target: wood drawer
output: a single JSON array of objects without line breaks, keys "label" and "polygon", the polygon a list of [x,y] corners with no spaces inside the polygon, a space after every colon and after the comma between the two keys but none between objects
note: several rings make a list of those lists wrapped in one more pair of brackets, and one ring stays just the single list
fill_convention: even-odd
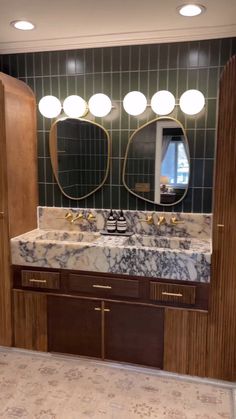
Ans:
[{"label": "wood drawer", "polygon": [[174,284],[170,284],[150,281],[150,299],[153,300],[162,302],[175,303],[182,304],[195,305],[196,299],[196,286]]},{"label": "wood drawer", "polygon": [[22,270],[21,273],[21,285],[24,287],[36,288],[53,289],[57,289],[57,291],[60,287],[60,273],[52,272],[46,272],[30,270]]},{"label": "wood drawer", "polygon": [[122,297],[139,298],[140,294],[139,281],[137,280],[122,279],[108,278],[100,278],[96,276],[90,276],[73,274],[69,274],[67,286],[68,291],[80,292],[92,295],[102,296],[107,297]]}]

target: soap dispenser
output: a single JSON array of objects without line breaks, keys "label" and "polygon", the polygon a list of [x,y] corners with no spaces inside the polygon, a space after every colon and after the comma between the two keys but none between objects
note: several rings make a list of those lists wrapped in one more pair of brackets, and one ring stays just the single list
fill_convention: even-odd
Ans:
[{"label": "soap dispenser", "polygon": [[127,223],[122,210],[121,209],[120,214],[117,220],[117,232],[120,233],[125,233],[127,229]]},{"label": "soap dispenser", "polygon": [[114,217],[112,209],[111,208],[109,216],[106,223],[106,228],[108,233],[115,233],[116,229],[116,218]]}]

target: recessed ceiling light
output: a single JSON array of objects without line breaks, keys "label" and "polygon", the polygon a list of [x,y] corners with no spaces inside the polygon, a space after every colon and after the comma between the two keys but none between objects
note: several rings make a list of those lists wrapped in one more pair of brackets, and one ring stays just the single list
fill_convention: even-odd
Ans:
[{"label": "recessed ceiling light", "polygon": [[180,15],[187,17],[191,17],[199,15],[203,13],[206,9],[205,7],[199,4],[185,4],[177,8],[178,11]]},{"label": "recessed ceiling light", "polygon": [[35,26],[32,22],[23,20],[16,20],[14,21],[13,21],[9,24],[11,25],[15,28],[21,30],[31,30],[35,28]]}]

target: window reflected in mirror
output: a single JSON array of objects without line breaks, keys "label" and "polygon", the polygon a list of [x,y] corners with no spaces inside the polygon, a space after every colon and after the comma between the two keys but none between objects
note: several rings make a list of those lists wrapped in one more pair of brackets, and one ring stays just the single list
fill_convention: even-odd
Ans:
[{"label": "window reflected in mirror", "polygon": [[130,192],[139,197],[153,203],[164,205],[173,205],[183,199],[187,192],[189,180],[190,167],[188,142],[183,127],[176,119],[166,118],[159,118],[146,124],[133,133],[129,141],[126,152],[123,173],[123,183]]},{"label": "window reflected in mirror", "polygon": [[108,175],[110,155],[110,141],[108,133],[102,126],[86,120],[74,118],[64,118],[53,123],[50,133],[50,154],[54,175],[63,194],[71,199],[79,200],[85,198],[93,193],[103,185]]}]

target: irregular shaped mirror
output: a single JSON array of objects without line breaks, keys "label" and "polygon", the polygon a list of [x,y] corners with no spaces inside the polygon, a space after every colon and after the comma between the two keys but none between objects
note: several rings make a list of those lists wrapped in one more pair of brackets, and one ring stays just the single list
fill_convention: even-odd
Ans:
[{"label": "irregular shaped mirror", "polygon": [[103,185],[107,177],[109,169],[110,153],[110,140],[108,132],[98,124],[87,120],[70,118],[65,118],[56,121],[52,126],[50,132],[50,153],[53,172],[62,193],[70,199],[79,200],[83,199],[95,192]]},{"label": "irregular shaped mirror", "polygon": [[187,192],[189,181],[190,165],[188,141],[182,124],[178,121],[169,117],[160,117],[144,125],[134,132],[130,138],[127,147],[123,171],[123,182],[125,186],[132,194],[149,202],[161,205],[173,205],[182,200]]}]

